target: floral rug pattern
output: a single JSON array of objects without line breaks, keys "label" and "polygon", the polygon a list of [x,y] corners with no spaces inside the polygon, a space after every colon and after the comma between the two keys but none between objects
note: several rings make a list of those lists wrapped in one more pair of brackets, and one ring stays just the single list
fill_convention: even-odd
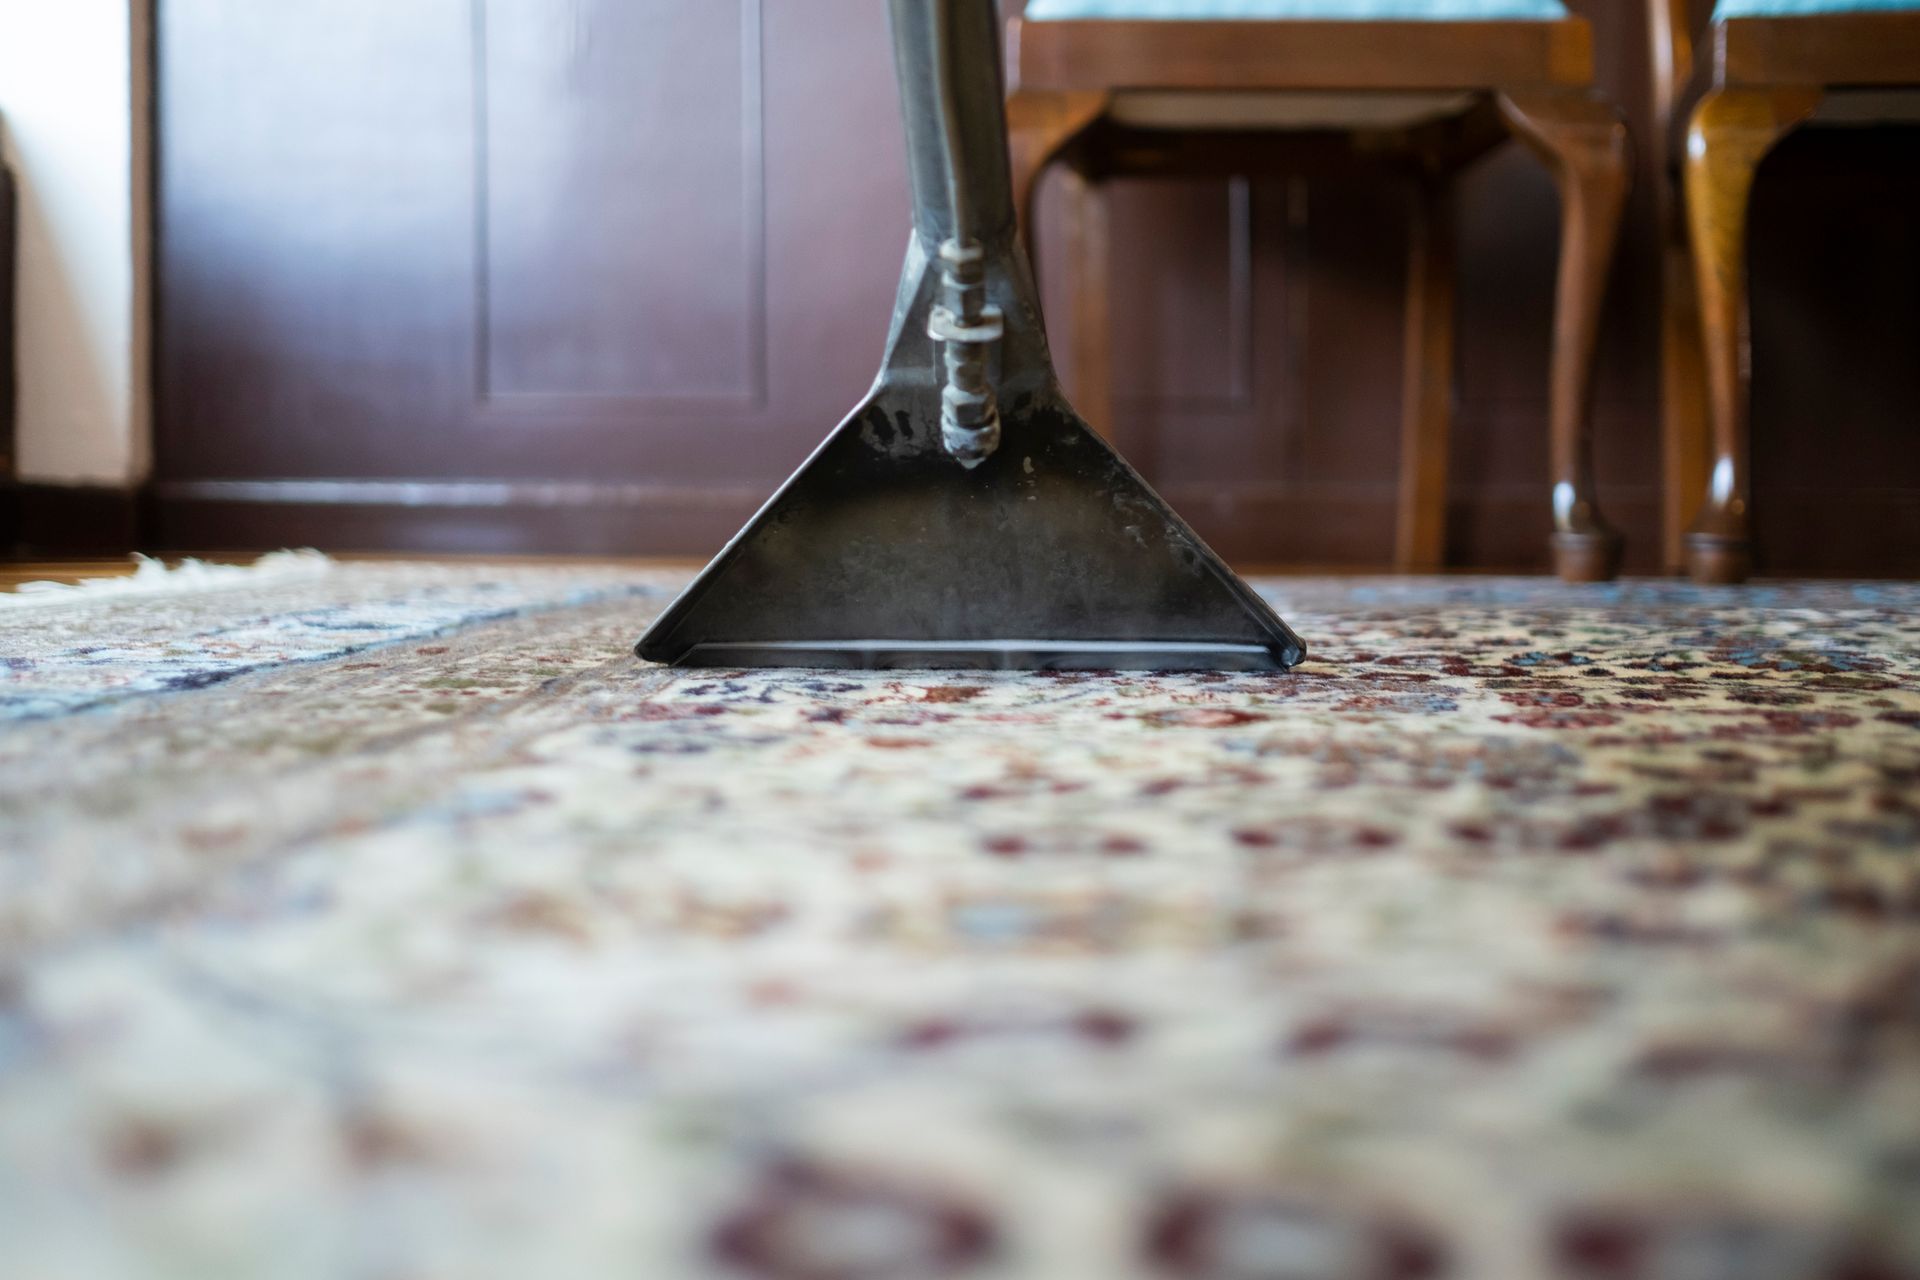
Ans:
[{"label": "floral rug pattern", "polygon": [[[324,584],[168,601],[149,634],[236,635],[245,671],[204,685],[140,684],[132,654],[101,677],[168,693],[63,702],[0,729],[0,1269],[35,1277],[601,1277],[850,1280],[938,1277],[1263,1280],[1893,1280],[1920,1276],[1920,586],[1784,584],[1718,592],[1657,583],[1580,590],[1524,580],[1292,580],[1263,583],[1315,656],[1290,675],[671,672],[632,659],[629,646],[665,599],[658,576],[550,571],[543,598],[578,602],[326,656],[278,638],[357,580],[391,602],[489,571],[344,566]],[[66,606],[69,647],[125,621],[106,601]]]}]

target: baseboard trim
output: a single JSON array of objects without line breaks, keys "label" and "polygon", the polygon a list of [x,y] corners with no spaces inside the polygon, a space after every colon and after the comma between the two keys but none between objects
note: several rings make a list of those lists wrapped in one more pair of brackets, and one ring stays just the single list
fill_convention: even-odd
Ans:
[{"label": "baseboard trim", "polygon": [[[537,553],[704,558],[717,551],[763,503],[775,484],[693,487],[585,481],[264,479],[160,481],[145,494],[30,486],[24,512],[31,550],[40,555],[113,554],[135,549],[175,552],[253,551],[305,545],[328,550],[500,555]],[[1287,562],[1377,570],[1391,561],[1396,494],[1392,484],[1212,484],[1174,481],[1160,491],[1222,555],[1241,563]],[[1763,564],[1767,573],[1920,577],[1920,508],[1909,489],[1839,492],[1791,490],[1762,494],[1756,506]],[[1546,572],[1550,526],[1545,487],[1484,484],[1449,494],[1447,534],[1450,567]],[[1646,484],[1601,485],[1601,507],[1627,538],[1627,573],[1660,574],[1660,495]]]},{"label": "baseboard trim", "polygon": [[170,550],[237,550],[306,545],[333,551],[405,551],[453,554],[517,554],[531,552],[606,555],[707,556],[719,548],[766,500],[773,488],[720,487],[694,488],[628,483],[557,481],[265,479],[164,481],[154,485],[154,535],[158,546]]},{"label": "baseboard trim", "polygon": [[39,483],[0,484],[0,549],[21,558],[61,558],[127,555],[142,545],[144,494],[138,489],[95,486],[69,486]]},{"label": "baseboard trim", "polygon": [[[250,479],[161,481],[154,486],[154,532],[160,549],[220,551],[311,545],[324,550],[491,554],[539,552],[603,555],[709,556],[758,509],[775,487],[715,486],[701,488],[581,481]],[[1394,485],[1212,485],[1175,483],[1161,491],[1218,550],[1232,558],[1378,566],[1391,559]],[[1546,499],[1536,486],[1453,495],[1449,505],[1458,556],[1463,562],[1542,569],[1548,565]],[[1628,490],[1604,498],[1635,535],[1656,525],[1653,492]],[[1653,569],[1654,543],[1638,536],[1648,559],[1641,571]]]},{"label": "baseboard trim", "polygon": [[189,480],[157,482],[154,489],[159,500],[316,506],[455,508],[497,508],[650,507],[659,505],[734,504],[764,499],[764,491],[741,486],[703,488],[595,481],[351,479],[315,478],[307,479]]}]

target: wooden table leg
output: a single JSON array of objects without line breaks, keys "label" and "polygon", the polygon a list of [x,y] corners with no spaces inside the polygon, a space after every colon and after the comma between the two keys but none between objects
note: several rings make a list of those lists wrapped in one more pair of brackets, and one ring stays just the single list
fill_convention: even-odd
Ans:
[{"label": "wooden table leg", "polygon": [[1783,135],[1810,116],[1821,100],[1818,89],[1725,88],[1709,94],[1695,110],[1689,130],[1685,174],[1689,225],[1694,257],[1712,425],[1711,465],[1704,502],[1685,541],[1689,572],[1698,582],[1742,582],[1752,569],[1750,518],[1750,375],[1751,342],[1746,273],[1747,221],[1751,189],[1758,164]]},{"label": "wooden table leg", "polygon": [[1628,134],[1619,110],[1592,92],[1517,92],[1499,94],[1498,103],[1510,129],[1548,165],[1557,183],[1562,203],[1562,231],[1550,387],[1550,427],[1553,481],[1554,557],[1561,578],[1571,581],[1606,580],[1619,572],[1620,538],[1602,519],[1596,501],[1592,462],[1592,410],[1593,370],[1600,316],[1630,182]]},{"label": "wooden table leg", "polygon": [[1400,483],[1396,533],[1395,568],[1402,573],[1436,572],[1443,565],[1448,457],[1452,418],[1456,283],[1451,183],[1446,175],[1422,174],[1418,177],[1411,227],[1406,295]]}]

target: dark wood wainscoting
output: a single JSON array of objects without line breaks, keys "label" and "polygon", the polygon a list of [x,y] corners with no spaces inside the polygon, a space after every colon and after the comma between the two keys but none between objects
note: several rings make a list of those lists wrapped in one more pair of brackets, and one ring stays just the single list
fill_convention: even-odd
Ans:
[{"label": "dark wood wainscoting", "polygon": [[[156,533],[168,545],[705,554],[714,549],[866,389],[878,358],[909,218],[888,42],[879,0],[275,0],[158,0],[159,242]],[[1228,555],[1267,562],[1378,565],[1391,553],[1407,196],[1384,180],[1260,178],[1217,184],[1127,184],[1115,208],[1120,439],[1129,456]],[[1760,501],[1767,568],[1885,572],[1920,566],[1920,384],[1912,354],[1920,254],[1908,231],[1920,202],[1920,142],[1906,132],[1796,139],[1768,166],[1757,215]],[[1547,176],[1509,147],[1471,176],[1462,195],[1464,309],[1449,539],[1451,560],[1464,566],[1543,567],[1546,530],[1545,381],[1557,211]],[[1657,264],[1650,189],[1642,184],[1607,327],[1599,393],[1601,499],[1630,539],[1629,569],[1658,568]],[[1603,78],[1622,103],[1647,101],[1639,6],[1593,0]]]}]

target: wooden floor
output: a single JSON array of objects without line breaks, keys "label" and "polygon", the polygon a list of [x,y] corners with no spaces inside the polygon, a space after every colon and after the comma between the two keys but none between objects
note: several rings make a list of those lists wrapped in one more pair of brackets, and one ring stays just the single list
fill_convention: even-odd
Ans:
[{"label": "wooden floor", "polygon": [[43,562],[0,562],[0,592],[10,592],[25,582],[48,581],[73,583],[88,579],[123,576],[132,572],[132,564],[125,560],[78,560]]}]

